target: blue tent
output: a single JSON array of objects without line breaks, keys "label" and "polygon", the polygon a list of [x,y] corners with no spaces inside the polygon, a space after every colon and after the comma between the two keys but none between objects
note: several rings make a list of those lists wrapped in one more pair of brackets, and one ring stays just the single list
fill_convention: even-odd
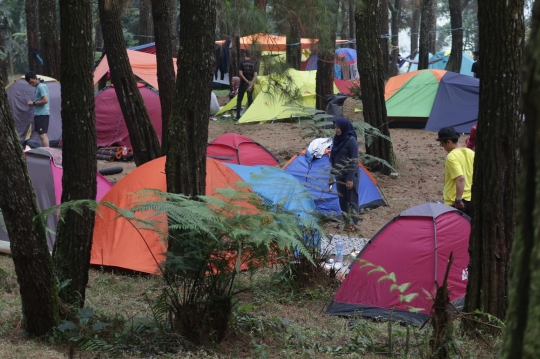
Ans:
[{"label": "blue tent", "polygon": [[[306,159],[305,153],[301,153],[291,159],[283,168],[286,172],[292,175],[298,179],[300,183],[304,184],[313,198],[318,212],[325,214],[341,214],[338,196],[335,185],[330,191],[328,188],[328,182],[331,166],[329,156],[325,155],[319,159],[314,159],[310,164]],[[359,205],[361,209],[375,208],[386,204],[382,197],[374,180],[367,170],[362,166],[360,166]]]},{"label": "blue tent", "polygon": [[472,126],[477,123],[479,103],[479,79],[463,75],[448,71],[440,80],[438,88],[430,115],[426,124],[425,130],[437,132],[442,128],[451,126],[459,133],[469,133]]},{"label": "blue tent", "polygon": [[[450,50],[437,53],[435,55],[429,54],[429,63],[428,69],[434,69],[445,70],[450,56]],[[462,53],[462,62],[460,70],[460,74],[469,76],[473,77],[472,68],[472,64],[474,63],[474,59],[469,55],[465,53]],[[410,72],[418,70],[418,66],[417,62],[415,63],[411,63],[408,72]],[[418,53],[413,60],[418,61]]]},{"label": "blue tent", "polygon": [[279,168],[268,166],[245,166],[226,163],[233,171],[241,177],[244,182],[248,183],[254,192],[268,205],[281,205],[285,209],[299,215],[304,218],[308,218],[316,209],[315,203],[306,189],[296,178]]}]

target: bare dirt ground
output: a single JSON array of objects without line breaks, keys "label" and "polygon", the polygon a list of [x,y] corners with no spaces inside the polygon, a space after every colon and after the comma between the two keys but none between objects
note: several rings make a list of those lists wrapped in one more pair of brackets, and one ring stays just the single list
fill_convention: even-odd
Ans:
[{"label": "bare dirt ground", "polygon": [[[436,133],[410,129],[390,129],[394,149],[397,159],[397,169],[399,176],[395,178],[374,173],[380,189],[389,206],[377,208],[363,215],[363,221],[359,223],[359,236],[370,238],[385,224],[394,217],[406,209],[427,202],[434,202],[442,199],[445,152],[436,141]],[[302,150],[308,145],[309,140],[301,139],[305,132],[304,128],[297,123],[273,123],[241,125],[229,120],[210,121],[209,126],[209,142],[223,133],[235,132],[250,137],[267,148],[283,163]],[[117,181],[135,167],[133,162],[110,162],[98,161],[98,168],[117,166],[125,167],[123,173],[106,177],[112,181]],[[462,136],[459,141],[463,146],[466,136]]]}]

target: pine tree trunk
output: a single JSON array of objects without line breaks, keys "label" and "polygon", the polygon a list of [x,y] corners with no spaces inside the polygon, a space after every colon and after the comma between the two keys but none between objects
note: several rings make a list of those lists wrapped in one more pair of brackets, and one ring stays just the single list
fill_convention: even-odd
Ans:
[{"label": "pine tree trunk", "polygon": [[40,336],[51,332],[59,321],[59,306],[56,283],[53,272],[53,264],[46,240],[45,221],[39,220],[33,221],[33,217],[37,215],[39,211],[30,178],[28,174],[26,162],[8,103],[4,87],[0,87],[0,140],[2,147],[0,154],[0,205],[8,235],[22,302],[22,312],[24,320],[24,328],[28,334]]},{"label": "pine tree trunk", "polygon": [[[147,44],[153,42],[154,42],[154,27],[152,17],[151,0],[140,0],[139,15],[139,40],[138,38],[139,45]],[[162,0],[162,2],[166,3],[166,1]]]},{"label": "pine tree trunk", "polygon": [[[364,90],[362,93],[363,113],[365,122],[378,129],[385,135],[390,137],[388,126],[387,115],[384,94],[384,75],[386,68],[383,64],[378,31],[380,28],[377,24],[380,20],[380,3],[376,0],[365,0],[361,5],[357,5],[356,12],[356,16],[357,32],[356,36],[357,42],[357,50],[359,55],[358,68],[360,76],[360,81]],[[366,146],[366,153],[384,160],[388,162],[391,166],[395,167],[395,157],[391,142],[376,137],[369,146]],[[382,165],[376,164],[371,169],[381,171],[385,174],[389,174],[392,170]]]},{"label": "pine tree trunk", "polygon": [[[478,20],[479,26],[482,73],[480,84],[480,103],[472,193],[472,202],[474,206],[469,252],[470,253],[469,274],[465,304],[465,312],[479,311],[504,319],[506,314],[508,295],[508,282],[511,248],[515,230],[515,212],[516,184],[519,168],[519,154],[517,150],[522,120],[520,113],[521,107],[521,77],[524,30],[523,0],[516,0],[509,2],[479,2]],[[501,38],[506,42],[501,47]]]},{"label": "pine tree trunk", "polygon": [[56,4],[55,0],[39,0],[39,24],[41,40],[41,49],[40,54],[43,61],[43,75],[55,78],[60,81],[60,50],[56,12]]},{"label": "pine tree trunk", "polygon": [[436,52],[437,37],[438,33],[437,32],[437,19],[438,15],[437,0],[434,0],[432,5],[433,7],[432,12],[432,16],[431,41],[429,47],[429,52],[434,55],[437,51]]},{"label": "pine tree trunk", "polygon": [[108,62],[111,73],[111,77],[128,131],[136,165],[139,166],[160,156],[161,150],[156,132],[151,122],[131,68],[127,54],[120,18],[120,9],[118,5],[118,0],[98,0],[101,26],[102,26]]},{"label": "pine tree trunk", "polygon": [[433,0],[422,0],[421,11],[420,34],[419,58],[418,63],[418,70],[427,69],[429,65],[428,61],[429,59],[429,54],[433,40],[434,34],[431,32],[433,27]]},{"label": "pine tree trunk", "polygon": [[389,76],[393,76],[397,75],[398,71],[397,67],[399,51],[399,19],[401,15],[401,0],[395,0],[391,16],[391,26],[392,42],[391,40],[392,46],[392,55]]},{"label": "pine tree trunk", "polygon": [[[419,0],[416,0],[416,2],[413,6],[412,23],[410,31],[411,31],[411,44],[410,49],[411,55],[416,54],[419,50],[419,41],[420,21],[421,11],[420,4]],[[415,58],[412,55],[411,58]]]},{"label": "pine tree trunk", "polygon": [[95,26],[95,37],[94,50],[102,52],[104,49],[103,35],[101,27],[102,26],[98,23],[96,23]]},{"label": "pine tree trunk", "polygon": [[35,54],[41,54],[40,47],[41,47],[39,39],[39,28],[38,5],[38,0],[26,0],[25,8],[26,22],[27,42],[28,56],[29,70],[39,74],[43,73],[42,66],[41,62],[37,58]]},{"label": "pine tree trunk", "polygon": [[[92,0],[60,0],[61,37],[62,85],[62,108],[63,152],[62,203],[74,200],[90,199],[95,201],[97,192],[96,135],[93,90],[93,77],[92,66],[93,62],[92,35]],[[64,220],[59,222],[53,257],[55,264],[55,274],[60,282],[71,281],[59,293],[62,300],[76,307],[83,308],[85,300],[85,292],[87,284],[95,214],[86,208],[81,215],[74,211],[68,211]]]},{"label": "pine tree trunk", "polygon": [[540,280],[540,268],[539,264],[540,252],[540,223],[538,219],[538,212],[540,208],[540,192],[538,186],[538,180],[540,173],[540,164],[538,160],[540,153],[540,101],[540,69],[537,65],[540,58],[540,2],[536,2],[533,9],[532,28],[525,56],[523,108],[526,119],[521,140],[521,169],[516,214],[517,224],[516,233],[512,249],[509,289],[509,302],[506,318],[502,349],[499,358],[508,359],[535,358],[540,351],[538,338],[540,334],[538,308],[540,304],[540,292],[537,284]]},{"label": "pine tree trunk", "polygon": [[214,54],[214,45],[216,22],[216,0],[184,0],[181,5],[180,20],[180,40],[177,65],[177,74],[176,91],[173,104],[172,115],[168,125],[168,150],[166,163],[167,191],[173,193],[182,193],[189,196],[204,195],[206,186],[206,149],[208,138],[209,104],[212,90],[212,79],[215,67]]},{"label": "pine tree trunk", "polygon": [[301,47],[300,43],[301,39],[298,26],[295,22],[295,20],[290,20],[290,34],[286,38],[286,44],[300,44],[293,46],[286,46],[286,60],[289,65],[296,70],[300,70],[301,64]]},{"label": "pine tree trunk", "polygon": [[165,0],[169,2],[169,8],[171,12],[169,16],[170,24],[169,26],[170,28],[172,48],[172,52],[175,56],[176,55],[178,51],[178,37],[177,14],[178,1],[176,0]]},{"label": "pine tree trunk", "polygon": [[167,134],[168,122],[171,115],[175,88],[175,76],[173,60],[173,51],[171,38],[173,37],[170,25],[174,12],[169,1],[157,0],[152,0],[152,12],[154,28],[156,48],[157,67],[157,71],[162,119],[162,153],[167,154]]},{"label": "pine tree trunk", "polygon": [[[317,44],[318,50],[318,55],[316,79],[316,109],[323,111],[325,111],[327,106],[326,95],[330,95],[334,94],[334,64],[336,56],[335,51],[336,31],[325,31],[322,28],[319,32],[319,39]],[[323,11],[329,14],[326,21],[336,24],[337,20],[337,16],[339,8],[339,0],[327,0]]]},{"label": "pine tree trunk", "polygon": [[452,42],[450,58],[446,67],[446,71],[452,71],[458,73],[460,72],[462,60],[463,42],[462,17],[462,13],[461,0],[449,0],[450,20],[452,30],[453,29],[451,33],[452,37]]},{"label": "pine tree trunk", "polygon": [[[348,39],[352,39],[356,37],[356,26],[355,17],[356,5],[355,0],[350,0],[349,3],[349,34]],[[356,48],[356,44],[351,44],[350,47],[355,49]]]},{"label": "pine tree trunk", "polygon": [[341,8],[342,24],[340,34],[341,39],[350,39],[351,37],[349,36],[350,32],[349,25],[349,12],[350,4],[348,0],[342,1]]},{"label": "pine tree trunk", "polygon": [[385,79],[389,77],[390,69],[390,53],[389,49],[390,37],[389,21],[388,2],[389,0],[380,0],[380,30],[382,35],[380,37],[382,57],[382,61],[385,70],[384,75]]},{"label": "pine tree trunk", "polygon": [[[1,76],[3,79],[3,86],[7,86],[9,82],[9,80],[7,66],[6,62],[12,57],[10,56],[3,59],[5,60],[0,60],[0,72]],[[0,49],[5,49],[5,44],[4,33],[2,29],[0,27]],[[5,22],[3,27],[3,28],[7,28]]]}]

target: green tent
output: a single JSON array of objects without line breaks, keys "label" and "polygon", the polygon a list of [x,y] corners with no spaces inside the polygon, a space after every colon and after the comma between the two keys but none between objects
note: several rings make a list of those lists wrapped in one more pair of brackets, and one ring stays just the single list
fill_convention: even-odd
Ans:
[{"label": "green tent", "polygon": [[[430,115],[437,91],[438,90],[440,77],[436,70],[418,71],[405,82],[400,84],[399,89],[393,93],[390,97],[386,99],[387,117],[424,117],[427,119]],[[409,74],[395,77],[395,79],[408,77]],[[387,85],[386,96],[388,96],[388,87],[391,86],[390,80]]]}]

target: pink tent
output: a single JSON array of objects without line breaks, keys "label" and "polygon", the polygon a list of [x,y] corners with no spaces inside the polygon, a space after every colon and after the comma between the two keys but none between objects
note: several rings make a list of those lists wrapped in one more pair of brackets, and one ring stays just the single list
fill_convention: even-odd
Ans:
[{"label": "pink tent", "polygon": [[[131,145],[127,128],[113,85],[107,87],[95,94],[95,111],[96,121],[97,143],[98,146],[124,145],[130,147]],[[162,134],[162,123],[160,101],[158,92],[139,83],[138,86],[142,96],[151,121],[160,141]]]},{"label": "pink tent", "polygon": [[[359,261],[354,263],[328,309],[326,314],[342,316],[357,316],[390,319],[421,325],[428,316],[433,303],[429,297],[435,294],[436,284],[442,285],[450,253],[453,252],[454,260],[448,279],[449,296],[451,301],[458,301],[464,298],[467,284],[469,256],[468,252],[470,229],[469,217],[456,209],[442,204],[427,203],[406,210],[389,222],[371,239],[358,256]],[[401,293],[394,285],[401,286],[407,283],[411,285]],[[395,276],[395,281],[382,277],[392,272]],[[410,301],[400,300],[400,294],[407,296]]]},{"label": "pink tent", "polygon": [[[41,147],[25,152],[28,170],[36,196],[38,206],[41,211],[52,207],[61,203],[63,170],[62,167],[62,151],[58,149],[45,147]],[[104,177],[97,172],[97,193],[96,200],[100,201],[112,187],[112,184]],[[47,227],[52,230],[47,233],[47,241],[50,251],[52,251],[56,236],[57,216],[49,216],[47,220]],[[9,239],[6,232],[0,227],[0,252],[10,253]]]},{"label": "pink tent", "polygon": [[257,165],[278,166],[279,162],[275,156],[271,152],[261,145],[248,137],[233,133],[227,133],[218,137],[209,143],[207,147],[207,156],[225,163],[239,164],[249,166]]}]

